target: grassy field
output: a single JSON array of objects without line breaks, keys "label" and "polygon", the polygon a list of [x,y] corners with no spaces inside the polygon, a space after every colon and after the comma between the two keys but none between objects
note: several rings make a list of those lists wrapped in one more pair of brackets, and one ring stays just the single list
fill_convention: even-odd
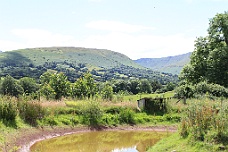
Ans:
[{"label": "grassy field", "polygon": [[[222,147],[227,148],[227,142],[213,142],[217,134],[216,128],[213,130],[203,131],[209,128],[201,128],[204,126],[197,126],[201,129],[201,134],[206,135],[203,140],[200,141],[192,138],[191,132],[198,128],[192,128],[188,123],[190,131],[183,126],[183,122],[187,124],[184,120],[192,118],[192,120],[197,120],[199,124],[207,124],[211,128],[215,125],[211,125],[213,121],[214,119],[217,123],[220,118],[226,123],[227,119],[227,111],[222,113],[227,106],[227,100],[223,99],[223,101],[219,99],[216,102],[209,99],[200,100],[194,99],[188,99],[186,105],[181,102],[177,103],[177,99],[171,99],[167,100],[167,106],[168,110],[162,114],[156,112],[152,114],[145,111],[139,111],[137,107],[137,100],[144,97],[152,97],[150,98],[163,97],[167,98],[173,96],[173,92],[168,92],[164,94],[153,94],[129,95],[121,97],[115,97],[113,101],[106,101],[99,98],[92,100],[85,100],[65,99],[61,101],[47,101],[42,98],[41,101],[25,101],[7,97],[1,97],[0,106],[10,107],[7,112],[11,112],[12,120],[10,121],[0,118],[0,145],[1,149],[6,149],[6,145],[7,145],[15,140],[11,138],[18,133],[18,129],[24,129],[50,127],[67,127],[90,126],[102,126],[113,127],[125,125],[148,126],[179,126],[179,132],[167,138],[162,140],[156,145],[149,149],[149,152],[158,151],[200,151],[204,152],[210,149],[217,151]],[[193,118],[189,116],[189,113],[195,112],[194,115],[204,116],[197,118]],[[227,132],[222,130],[222,138],[223,140],[227,139]],[[220,108],[219,115],[215,115],[213,111]],[[201,110],[193,110],[204,107],[204,113],[200,113]],[[190,135],[188,136],[182,137],[183,133]],[[19,147],[11,147],[11,148],[16,149]],[[212,134],[206,134],[211,131]],[[12,105],[8,103],[15,103]],[[223,114],[221,118],[220,113]],[[228,127],[224,125],[225,129]],[[1,112],[0,115],[2,117]]]},{"label": "grassy field", "polygon": [[123,101],[136,101],[142,98],[146,98],[144,97],[151,98],[170,98],[174,96],[174,92],[170,91],[171,92],[168,92],[161,94],[156,93],[158,94],[143,94],[131,95],[127,95],[123,96]]}]

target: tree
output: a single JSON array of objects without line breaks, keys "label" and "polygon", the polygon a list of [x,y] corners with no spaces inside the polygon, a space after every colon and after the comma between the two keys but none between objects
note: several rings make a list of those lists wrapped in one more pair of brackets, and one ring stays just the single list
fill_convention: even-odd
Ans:
[{"label": "tree", "polygon": [[48,100],[50,97],[54,97],[56,100],[60,100],[63,97],[65,97],[69,95],[70,91],[70,82],[68,81],[66,76],[62,73],[54,73],[52,74],[47,72],[40,76],[41,82],[41,91],[46,97]]},{"label": "tree", "polygon": [[37,84],[33,78],[25,77],[24,77],[20,79],[19,82],[19,83],[22,87],[24,91],[24,93],[28,93],[29,94],[37,91],[39,88]]},{"label": "tree", "polygon": [[181,80],[185,80],[188,84],[196,84],[203,81],[207,81],[209,83],[215,83],[223,86],[228,87],[228,31],[228,12],[226,12],[222,14],[217,14],[214,18],[210,19],[208,31],[208,35],[205,37],[199,37],[195,42],[195,49],[191,56],[191,60],[189,65],[185,66],[182,71],[180,77]]},{"label": "tree", "polygon": [[158,81],[151,81],[152,92],[156,92],[155,91],[162,88],[161,82],[160,84]]},{"label": "tree", "polygon": [[73,97],[77,97],[77,98],[81,99],[85,97],[86,97],[87,93],[86,86],[84,79],[81,77],[78,79],[77,80],[73,85],[72,83],[72,95]]},{"label": "tree", "polygon": [[151,93],[152,92],[152,88],[150,83],[147,79],[143,79],[142,81],[141,79],[140,92],[145,93]]},{"label": "tree", "polygon": [[113,89],[115,93],[116,92],[117,93],[121,91],[129,91],[130,90],[130,86],[129,85],[126,81],[122,80],[120,80],[116,82],[115,81]]},{"label": "tree", "polygon": [[87,97],[89,98],[94,96],[97,91],[97,86],[95,82],[93,76],[92,78],[92,74],[88,73],[85,73],[84,76],[84,80],[86,85],[87,93]]},{"label": "tree", "polygon": [[84,77],[80,77],[73,85],[72,88],[72,96],[74,97],[83,98],[85,97],[90,98],[94,96],[96,94],[97,90],[97,86],[91,74],[90,73],[86,73],[82,76]]},{"label": "tree", "polygon": [[140,93],[140,90],[141,82],[137,79],[133,80],[131,80],[129,81],[130,91],[131,92],[134,94],[136,94]]},{"label": "tree", "polygon": [[105,83],[105,84],[101,91],[102,98],[105,99],[112,100],[113,96],[113,89],[111,85],[107,83]]},{"label": "tree", "polygon": [[56,73],[58,74],[53,74],[52,77],[51,81],[49,82],[51,87],[52,87],[55,93],[55,98],[56,100],[60,100],[63,97],[65,97],[69,95],[70,91],[70,82],[68,81],[66,76],[62,73]]},{"label": "tree", "polygon": [[7,76],[2,80],[1,87],[0,89],[2,94],[7,95],[18,97],[21,94],[23,94],[23,89],[20,84],[19,84],[17,80],[16,80],[12,77],[8,75],[9,76]]}]

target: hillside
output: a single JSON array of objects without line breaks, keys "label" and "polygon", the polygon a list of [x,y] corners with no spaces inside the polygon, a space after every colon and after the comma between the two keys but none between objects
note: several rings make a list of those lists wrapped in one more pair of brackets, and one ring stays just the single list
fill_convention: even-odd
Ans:
[{"label": "hillside", "polygon": [[80,48],[72,47],[52,47],[50,48],[42,48],[24,49],[6,52],[0,54],[0,64],[4,63],[7,67],[7,65],[12,65],[14,66],[19,64],[22,65],[26,65],[32,64],[35,66],[43,65],[43,64],[52,62],[65,63],[63,62],[74,63],[82,63],[90,66],[107,68],[111,68],[122,65],[131,66],[137,68],[142,68],[142,67],[123,54],[115,52],[109,50],[97,49]]},{"label": "hillside", "polygon": [[174,56],[172,56],[160,58],[142,58],[134,61],[139,64],[141,64],[140,65],[151,69],[156,71],[160,71],[162,72],[176,74],[178,75],[181,71],[184,65],[185,65],[190,62],[190,60],[191,52],[185,54]]},{"label": "hillside", "polygon": [[75,79],[80,77],[84,72],[90,72],[93,74],[97,81],[105,81],[113,79],[121,79],[142,78],[155,79],[163,83],[175,80],[177,79],[171,75],[162,75],[158,72],[154,72],[153,70],[149,70],[143,67],[136,63],[128,57],[120,53],[108,50],[100,49],[81,48],[73,47],[52,47],[48,48],[39,48],[23,49],[5,52],[0,53],[0,76],[5,76],[9,74],[15,78],[28,77],[32,77],[38,79],[43,72],[50,71],[64,72],[68,77],[70,81],[75,81]]}]

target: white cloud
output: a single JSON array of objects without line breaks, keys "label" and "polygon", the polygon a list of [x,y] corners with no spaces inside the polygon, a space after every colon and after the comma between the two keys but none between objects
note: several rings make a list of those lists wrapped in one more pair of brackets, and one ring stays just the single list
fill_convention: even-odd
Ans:
[{"label": "white cloud", "polygon": [[184,37],[186,36],[180,34],[174,35],[162,36],[150,35],[146,35],[136,36],[122,33],[118,33],[114,32],[116,33],[112,33],[105,35],[95,35],[91,36],[84,40],[81,44],[83,46],[100,48],[109,49],[115,51],[120,52],[128,56],[133,59],[143,58],[162,57],[174,55],[176,55],[193,51],[194,47],[194,39],[192,38]]},{"label": "white cloud", "polygon": [[0,50],[2,51],[6,51],[15,50],[21,48],[25,48],[26,46],[21,43],[7,40],[0,40]]},{"label": "white cloud", "polygon": [[114,21],[101,20],[99,21],[93,21],[86,24],[86,27],[98,30],[103,30],[115,32],[121,32],[130,33],[139,32],[145,30],[151,30],[155,28],[138,25],[134,25],[128,24],[122,22]]},{"label": "white cloud", "polygon": [[25,46],[26,44],[27,48],[29,47],[40,47],[57,46],[67,46],[72,44],[76,42],[74,42],[74,38],[73,36],[58,34],[52,33],[48,31],[44,30],[36,29],[15,29],[11,31],[11,32],[19,38],[24,40]]},{"label": "white cloud", "polygon": [[161,57],[181,54],[193,51],[194,47],[194,38],[188,37],[182,34],[170,35],[163,36],[147,34],[147,35],[139,34],[135,35],[130,33],[119,32],[111,32],[107,34],[101,35],[90,35],[80,40],[73,37],[73,36],[54,33],[45,30],[35,29],[15,29],[11,32],[18,37],[17,42],[11,41],[0,40],[0,48],[2,51],[18,49],[27,48],[41,47],[64,46],[69,46],[82,47],[103,49],[107,49],[118,52],[122,53],[128,56],[132,59],[144,58]]}]

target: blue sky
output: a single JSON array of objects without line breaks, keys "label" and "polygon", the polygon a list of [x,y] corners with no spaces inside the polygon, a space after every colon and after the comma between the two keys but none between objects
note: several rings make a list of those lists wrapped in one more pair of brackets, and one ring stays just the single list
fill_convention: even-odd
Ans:
[{"label": "blue sky", "polygon": [[122,53],[128,56],[132,59],[162,57],[176,55],[194,51],[194,41],[197,37],[206,35],[209,21],[209,19],[213,17],[218,13],[223,13],[228,10],[228,0],[0,0],[0,50],[5,51],[27,48],[59,46],[69,46],[106,49]]}]

